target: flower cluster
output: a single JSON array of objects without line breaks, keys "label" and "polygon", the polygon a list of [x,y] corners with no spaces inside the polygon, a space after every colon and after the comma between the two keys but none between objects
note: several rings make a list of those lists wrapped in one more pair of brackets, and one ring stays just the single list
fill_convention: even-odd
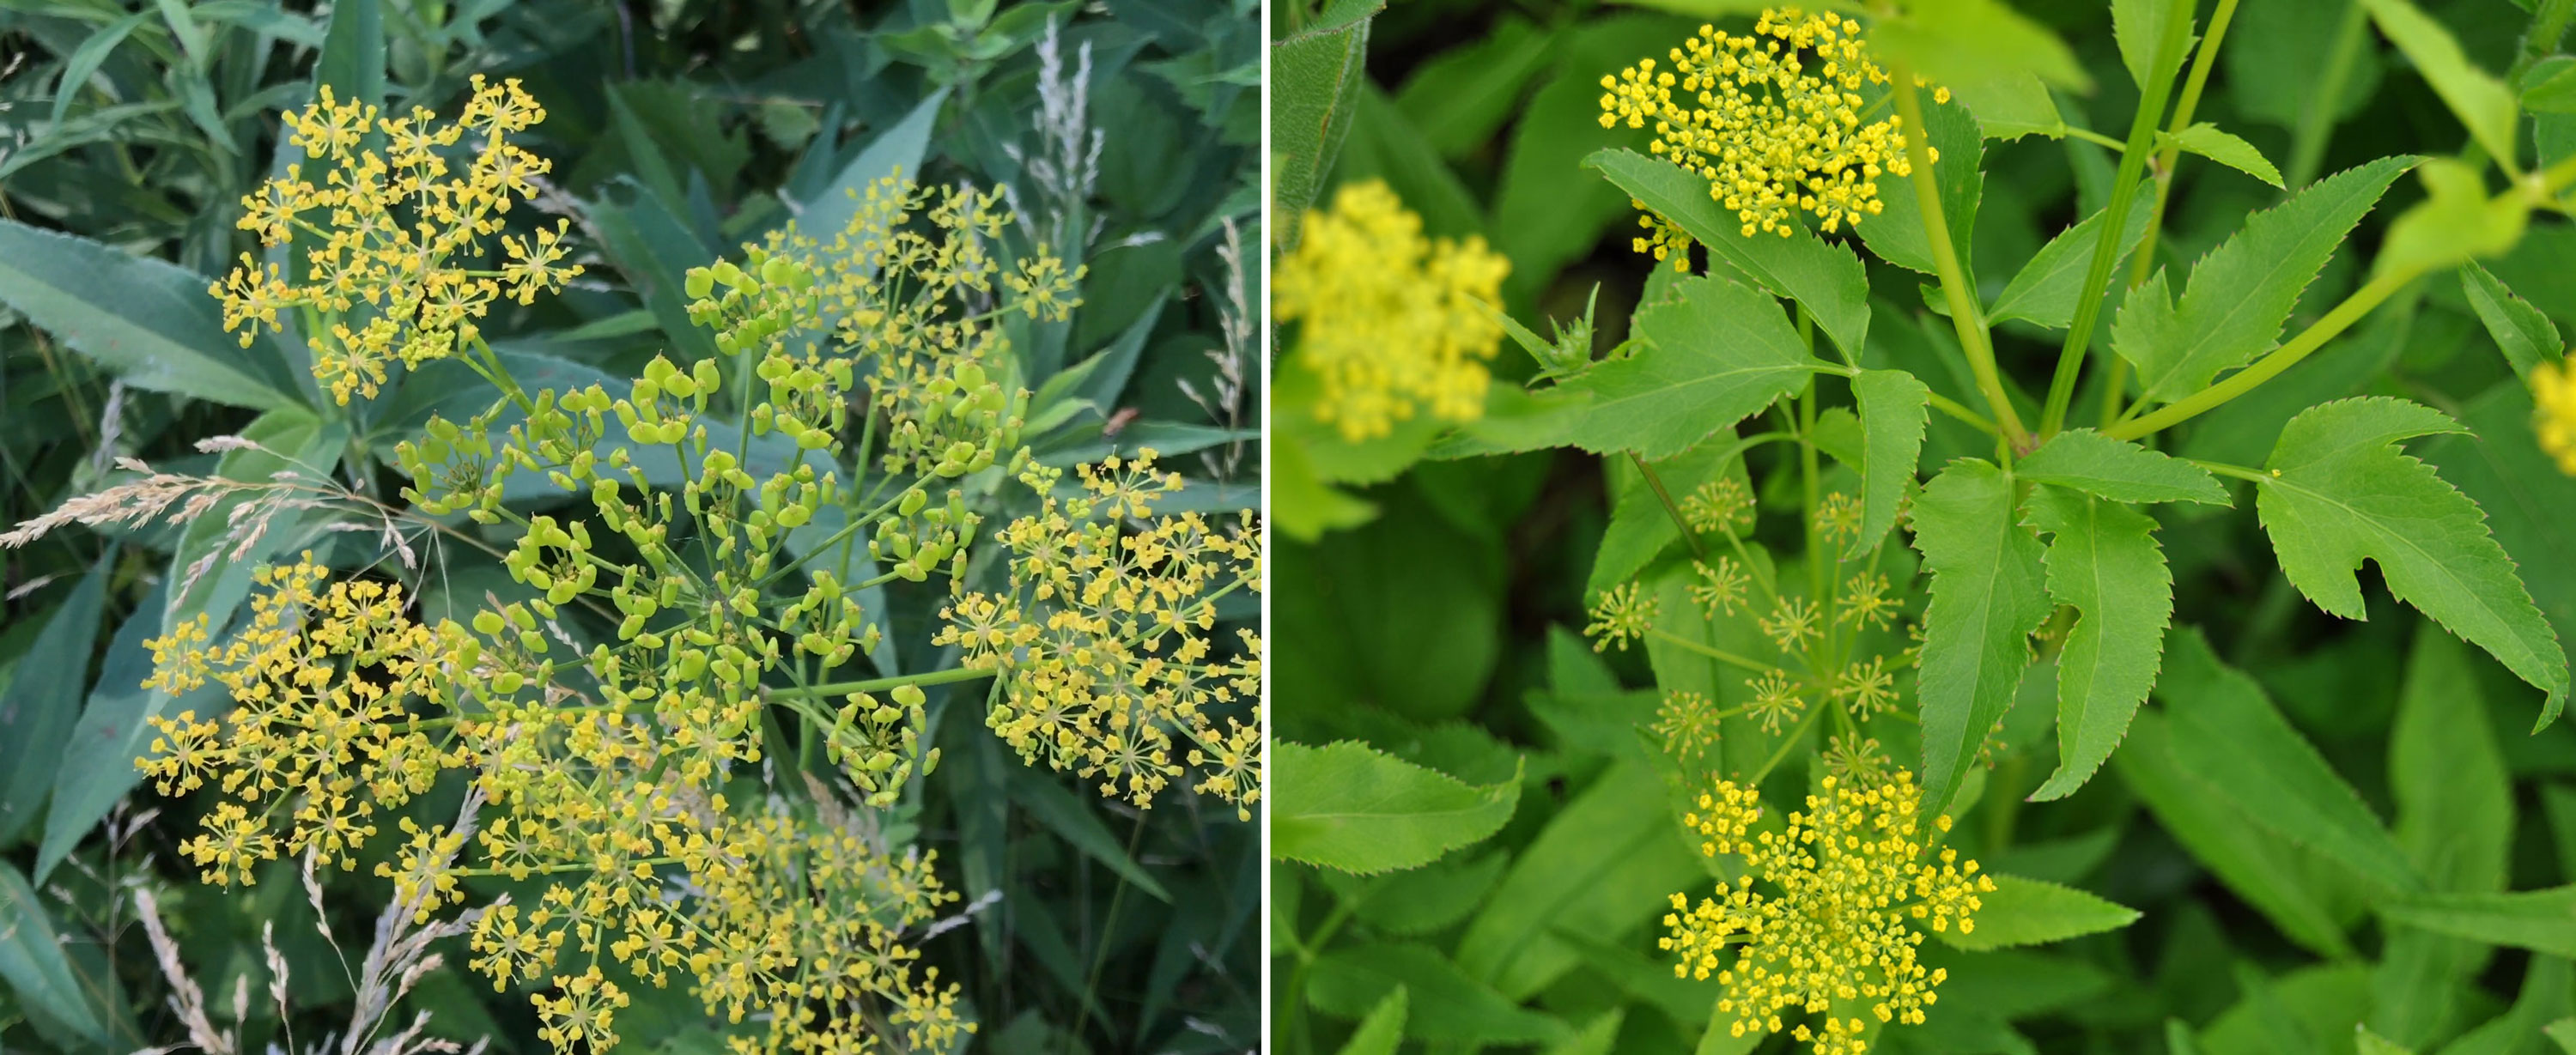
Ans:
[{"label": "flower cluster", "polygon": [[[1668,69],[1650,58],[1602,80],[1601,127],[1654,128],[1650,150],[1711,180],[1710,196],[1739,217],[1746,238],[1763,231],[1788,236],[1800,211],[1814,215],[1828,233],[1882,211],[1876,180],[1883,173],[1910,174],[1900,116],[1865,122],[1862,88],[1890,78],[1868,55],[1857,23],[1832,14],[1808,14],[1794,7],[1765,10],[1751,35],[1737,36],[1703,25],[1695,36],[1670,52]],[[1687,236],[1650,214],[1636,248],[1664,260],[1689,244]]]},{"label": "flower cluster", "polygon": [[2531,371],[2530,382],[2535,404],[2534,426],[2541,449],[2554,458],[2563,472],[2576,476],[2576,369],[2560,363],[2543,362]]},{"label": "flower cluster", "polygon": [[[263,247],[300,249],[285,269],[244,254],[237,268],[208,291],[221,300],[224,324],[248,346],[261,326],[280,327],[280,310],[315,311],[321,325],[311,334],[315,374],[343,404],[355,393],[372,398],[386,380],[389,363],[413,368],[479,340],[478,320],[503,296],[525,303],[582,273],[562,241],[568,220],[524,238],[504,235],[498,263],[486,259],[485,240],[502,231],[514,201],[532,198],[550,163],[511,143],[509,137],[541,122],[545,112],[512,80],[493,85],[477,74],[470,99],[454,123],[443,123],[426,107],[397,118],[321,87],[316,103],[287,117],[291,142],[306,156],[244,198],[240,228],[255,232]],[[308,178],[308,165],[322,168],[318,181]]]},{"label": "flower cluster", "polygon": [[1301,321],[1297,354],[1320,380],[1322,392],[1314,414],[1354,442],[1382,436],[1426,407],[1430,417],[1457,423],[1481,416],[1490,376],[1484,362],[1493,358],[1505,330],[1485,305],[1495,301],[1510,265],[1475,236],[1461,242],[1425,237],[1419,217],[1408,210],[1383,182],[1371,181],[1340,187],[1329,212],[1308,212],[1299,246],[1279,262],[1274,277],[1274,310],[1279,322]]},{"label": "flower cluster", "polygon": [[[1235,804],[1244,820],[1260,792],[1260,639],[1248,629],[1225,655],[1210,637],[1217,599],[1238,589],[1260,589],[1262,571],[1257,538],[1249,519],[1223,530],[1194,512],[1158,516],[1152,507],[1181,480],[1153,469],[1150,449],[1131,460],[1116,457],[1078,470],[1079,493],[1055,498],[1056,473],[1041,468],[1025,478],[1044,497],[1037,513],[1014,520],[995,537],[1009,551],[1009,591],[961,591],[948,607],[936,643],[961,646],[968,668],[999,672],[998,702],[988,713],[988,725],[1027,760],[1099,780],[1101,794],[1145,805],[1186,767],[1199,778],[1193,789]],[[1219,716],[1215,708],[1250,703],[1243,716]]]},{"label": "flower cluster", "polygon": [[[1693,906],[1685,894],[1673,893],[1660,946],[1679,955],[1675,976],[1717,980],[1724,988],[1716,1010],[1732,1016],[1732,1035],[1783,1030],[1783,1011],[1825,1016],[1820,1028],[1799,1023],[1792,1033],[1822,1055],[1857,1055],[1864,1050],[1862,1008],[1884,1023],[1921,1024],[1946,972],[1921,966],[1916,957],[1926,929],[1968,931],[1992,880],[1948,848],[1932,853],[1911,774],[1899,769],[1882,782],[1859,782],[1828,776],[1780,831],[1754,831],[1763,807],[1755,790],[1722,780],[1684,821],[1701,836],[1704,855],[1741,857],[1746,875]],[[1943,815],[1930,826],[1946,833],[1950,820]]]}]

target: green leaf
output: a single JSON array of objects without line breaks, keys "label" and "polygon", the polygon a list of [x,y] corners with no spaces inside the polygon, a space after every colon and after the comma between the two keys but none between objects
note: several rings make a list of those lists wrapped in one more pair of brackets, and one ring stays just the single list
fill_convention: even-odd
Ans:
[{"label": "green leaf", "polygon": [[1403,1023],[1405,1035],[1413,1039],[1469,1045],[1528,1045],[1560,1041],[1571,1032],[1560,1019],[1524,1007],[1464,972],[1457,964],[1428,947],[1412,944],[1377,944],[1333,949],[1317,959],[1309,987],[1309,1000],[1317,1009],[1344,1017],[1358,1017],[1362,1008],[1374,1008],[1398,987],[1407,991],[1408,1012]]},{"label": "green leaf", "polygon": [[2553,1021],[2544,1028],[2544,1034],[2554,1042],[2562,1052],[2576,1053],[2576,1015]]},{"label": "green leaf", "polygon": [[1167,904],[1173,901],[1171,893],[1147,870],[1138,864],[1094,811],[1089,798],[1070,791],[1061,782],[1024,767],[1015,770],[1010,794],[1030,815],[1065,844],[1091,858],[1143,892]]},{"label": "green leaf", "polygon": [[2167,301],[2161,276],[2132,292],[2120,310],[2112,334],[2114,350],[2136,367],[2144,398],[2165,403],[2207,386],[2220,371],[2249,363],[2272,347],[2301,295],[2345,237],[2414,159],[2392,156],[2340,173],[2305,187],[2280,205],[2252,216],[2238,232],[2194,265],[2179,305]]},{"label": "green leaf", "polygon": [[2568,687],[2567,662],[2560,643],[2489,531],[2479,508],[2420,461],[2399,451],[2393,443],[2412,436],[2463,431],[2449,416],[2420,405],[2382,396],[2326,402],[2289,421],[2268,463],[2271,473],[2259,482],[2258,513],[2290,582],[2325,612],[2355,620],[2367,617],[2356,573],[2364,559],[2377,562],[2391,594],[2486,650],[2515,674],[2548,694],[2539,724],[2546,725],[2563,709]]},{"label": "green leaf", "polygon": [[1581,951],[1554,934],[1570,931],[1612,942],[1652,922],[1668,903],[1669,894],[1707,876],[1669,812],[1646,805],[1665,801],[1665,787],[1651,769],[1639,764],[1615,763],[1564,807],[1516,856],[1511,870],[1459,939],[1456,956],[1461,968],[1514,999],[1527,999],[1581,966]]},{"label": "green leaf", "polygon": [[1598,364],[1583,376],[1558,386],[1569,393],[1590,393],[1591,408],[1570,438],[1572,443],[1594,453],[1634,452],[1652,462],[1676,455],[1804,387],[1813,373],[1830,367],[1812,356],[1775,301],[1753,288],[1722,277],[1694,276],[1677,282],[1671,294],[1639,309],[1628,355]]},{"label": "green leaf", "polygon": [[2450,158],[2436,158],[2425,163],[2419,175],[2428,196],[2392,222],[2373,264],[2374,276],[2436,270],[2478,258],[2503,255],[2517,244],[2526,230],[2533,198],[2516,189],[2489,197],[2481,169]]},{"label": "green leaf", "polygon": [[2528,949],[2560,957],[2576,957],[2576,884],[2539,890],[2505,893],[2455,893],[2422,895],[2380,907],[2381,915],[2392,922],[2493,945]]},{"label": "green leaf", "polygon": [[112,369],[130,386],[200,398],[258,410],[300,406],[293,382],[273,346],[263,335],[244,348],[237,337],[226,332],[206,278],[163,261],[136,256],[103,244],[0,219],[0,300],[70,347]]},{"label": "green leaf", "polygon": [[2423,885],[2404,851],[2361,798],[2276,708],[2254,680],[2222,664],[2197,633],[2180,636],[2168,655],[2165,679],[2172,690],[2157,693],[2167,704],[2173,728],[2171,752],[2175,762],[2257,826],[2279,838],[2317,852],[2387,891],[2418,891]]},{"label": "green leaf", "polygon": [[[5,980],[16,994],[18,1006],[44,1035],[59,1042],[77,1039],[105,1049],[114,1046],[107,1017],[77,976],[37,894],[13,865],[0,861],[0,980]],[[62,1043],[64,1050],[72,1049],[74,1044]]]},{"label": "green leaf", "polygon": [[1545,1055],[1609,1055],[1617,1039],[1625,1016],[1624,1009],[1613,1008],[1600,1014],[1575,1034],[1558,1042],[1547,1049]]},{"label": "green leaf", "polygon": [[1401,761],[1360,743],[1344,741],[1317,748],[1286,742],[1275,744],[1271,831],[1272,856],[1358,874],[1368,874],[1424,866],[1452,850],[1491,837],[1516,811],[1520,789],[1519,778],[1487,786],[1471,786],[1439,772]]},{"label": "green leaf", "polygon": [[1869,320],[1867,276],[1859,258],[1850,250],[1801,231],[1786,235],[1745,235],[1740,222],[1710,197],[1708,181],[1669,162],[1622,149],[1597,151],[1583,161],[1649,210],[1682,228],[1691,238],[1708,248],[1713,267],[1719,261],[1774,295],[1799,302],[1834,343],[1855,359],[1861,358]]},{"label": "green leaf", "polygon": [[[887,176],[920,179],[930,137],[949,92],[944,88],[929,92],[913,109],[859,152],[825,188],[800,205],[795,222],[801,232],[827,245],[851,223],[869,189]],[[865,255],[854,256],[849,266],[863,277],[872,277],[877,261]]]},{"label": "green leaf", "polygon": [[[2112,767],[2197,863],[2214,873],[2230,891],[2256,909],[2286,936],[2303,947],[2331,958],[2354,955],[2338,918],[2343,873],[2323,863],[2307,850],[2274,839],[2250,822],[2226,798],[2177,764],[2172,753],[2175,734],[2164,714],[2150,708],[2135,716],[2127,742],[2112,756]],[[2195,691],[2200,683],[2178,669],[2171,650],[2154,695],[2170,707],[2179,692]],[[2181,634],[2174,639],[2196,641],[2196,634]]]},{"label": "green leaf", "polygon": [[386,43],[381,0],[335,0],[315,70],[316,87],[331,86],[338,99],[382,107],[385,94]]},{"label": "green leaf", "polygon": [[2201,156],[2252,176],[2276,188],[2286,189],[2279,172],[2252,144],[2207,122],[2199,122],[2188,127],[2178,135],[2161,131],[2157,133],[2158,144]]},{"label": "green leaf", "polygon": [[[2491,731],[2481,688],[2464,643],[2426,621],[2418,625],[2389,737],[2389,779],[2396,806],[2396,838],[2432,890],[2447,892],[2495,892],[2505,889],[2514,821],[2512,786]],[[2374,974],[2372,1027],[2401,1043],[2429,1043],[2460,1015],[2465,995],[2492,958],[2488,946],[2406,927],[2390,927]]]},{"label": "green leaf", "polygon": [[1271,493],[1269,512],[1274,525],[1289,538],[1302,542],[1313,542],[1328,532],[1360,526],[1377,516],[1377,506],[1322,481],[1308,460],[1303,447],[1292,443],[1275,443],[1268,446],[1271,463],[1268,483]]},{"label": "green leaf", "polygon": [[55,130],[60,128],[71,105],[85,89],[100,66],[129,33],[148,17],[150,11],[135,11],[95,31],[67,56],[56,83],[53,104],[48,122]]},{"label": "green leaf", "polygon": [[2221,505],[2233,504],[2226,490],[2211,473],[2197,465],[2087,428],[2060,432],[2015,466],[2016,477],[2062,486],[2120,502],[2194,502]]},{"label": "green leaf", "polygon": [[1935,931],[1935,936],[1948,945],[1965,950],[1980,951],[2053,942],[2124,927],[2141,917],[2139,912],[2079,889],[2010,875],[1992,875],[1996,890],[1981,895],[1982,907],[1974,914],[1974,930]]},{"label": "green leaf", "polygon": [[2373,1032],[2366,1027],[2356,1025],[2355,1044],[2356,1055],[2415,1055],[2414,1050],[2395,1043]]},{"label": "green leaf", "polygon": [[2483,149],[2510,169],[2516,157],[2518,106],[2514,93],[2501,81],[2475,66],[2445,26],[2419,10],[2407,0],[2361,0],[2385,35],[2402,51]]},{"label": "green leaf", "polygon": [[1519,108],[1528,87],[1556,58],[1556,35],[1536,30],[1526,18],[1506,13],[1481,40],[1466,43],[1431,56],[1408,74],[1393,101],[1422,135],[1425,147],[1445,157],[1460,158],[1485,145]]},{"label": "green leaf", "polygon": [[1463,863],[1447,858],[1413,870],[1391,873],[1379,879],[1358,906],[1356,915],[1380,933],[1402,937],[1426,936],[1450,928],[1478,909],[1511,860],[1507,853],[1492,852]]},{"label": "green leaf", "polygon": [[1340,1055],[1395,1055],[1402,1041],[1407,1014],[1407,989],[1399,983],[1372,1008],[1340,1050]]},{"label": "green leaf", "polygon": [[2013,481],[1989,462],[1962,458],[1953,462],[1922,489],[1913,506],[1914,543],[1931,575],[1919,679],[1926,813],[1945,808],[1980,744],[2009,707],[2029,658],[2028,637],[2050,615],[2039,540],[2017,521]]},{"label": "green leaf", "polygon": [[2460,279],[2467,300],[2516,373],[2527,381],[2532,368],[2544,362],[2554,363],[2561,360],[2564,344],[2554,322],[2544,313],[2514,293],[2483,266],[2473,260],[2461,266]]},{"label": "green leaf", "polygon": [[[2188,49],[2177,49],[2171,53],[2163,51],[2168,19],[2172,17],[2177,6],[2182,6],[2186,19],[2190,8],[2186,5],[2178,5],[2169,0],[2112,0],[2112,12],[2115,41],[2123,62],[2136,85],[2143,89],[2150,84],[2170,80],[2178,71]],[[2191,39],[2187,27],[2183,36],[2186,43]]]},{"label": "green leaf", "polygon": [[55,781],[63,747],[79,717],[115,550],[112,546],[45,624],[17,673],[0,692],[0,847],[14,842],[41,813]]},{"label": "green leaf", "polygon": [[[2535,114],[2559,114],[2576,113],[2576,60],[2565,56],[2555,56],[2534,65],[2524,77],[2521,104],[2524,109]],[[2548,160],[2544,150],[2543,163]]]},{"label": "green leaf", "polygon": [[150,737],[149,717],[192,709],[205,716],[229,706],[226,688],[213,681],[176,697],[144,686],[154,669],[145,641],[164,632],[165,585],[148,593],[115,633],[97,680],[64,747],[60,771],[56,777],[33,875],[39,884],[141,778],[136,763]]},{"label": "green leaf", "polygon": [[[1960,102],[1936,102],[1931,92],[1918,90],[1929,143],[1939,154],[1932,167],[1933,180],[1955,255],[1973,276],[1973,233],[1983,188],[1983,136],[1974,118]],[[1871,251],[1887,262],[1931,276],[1939,273],[1918,194],[1909,178],[1887,170],[1877,178],[1879,213],[1855,222],[1854,229]]]},{"label": "green leaf", "polygon": [[1928,417],[1929,388],[1919,379],[1904,370],[1865,370],[1851,378],[1863,437],[1862,472],[1862,519],[1859,532],[1846,551],[1854,557],[1876,548],[1894,522],[1900,503],[1916,483],[1921,448]]},{"label": "green leaf", "polygon": [[[2013,277],[1988,311],[1989,321],[2017,318],[2050,328],[2062,329],[2070,325],[2090,262],[2104,227],[2104,210],[2098,210],[2081,222],[2052,239]],[[2130,209],[2121,236],[2121,257],[2127,257],[2143,239],[2150,209]]]},{"label": "green leaf", "polygon": [[1359,88],[1365,77],[1365,57],[1371,22],[1381,1],[1335,3],[1321,22],[1271,45],[1272,94],[1270,167],[1272,192],[1273,244],[1281,252],[1296,246],[1304,212],[1318,197],[1351,124]]},{"label": "green leaf", "polygon": [[1974,116],[1984,138],[2007,141],[2035,133],[2057,140],[2067,135],[2067,126],[2046,86],[2034,75],[2024,72],[1993,79],[1952,86],[1955,94]]},{"label": "green leaf", "polygon": [[2155,521],[2123,504],[2044,485],[2035,489],[2024,504],[2037,528],[2052,535],[2044,560],[2051,599],[2078,612],[2057,662],[2059,767],[2030,797],[2035,800],[2059,799],[2081,787],[2116,748],[2155,681],[2173,605],[2171,575],[2154,536]]},{"label": "green leaf", "polygon": [[1909,5],[1902,16],[1879,18],[1869,29],[1869,45],[1883,65],[1904,67],[1933,84],[1966,84],[2027,72],[2052,85],[2087,93],[2092,84],[2072,52],[2049,30],[1997,0],[1927,0]]}]

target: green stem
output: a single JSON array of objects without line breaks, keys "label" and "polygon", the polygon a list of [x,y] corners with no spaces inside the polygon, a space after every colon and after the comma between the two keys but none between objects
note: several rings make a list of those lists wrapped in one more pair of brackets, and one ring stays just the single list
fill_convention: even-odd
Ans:
[{"label": "green stem", "polygon": [[1929,393],[1930,406],[1991,436],[1996,435],[1997,429],[1993,422],[1969,408],[1938,393]]},{"label": "green stem", "polygon": [[1954,326],[1980,389],[2002,428],[2002,437],[2016,450],[2027,449],[2028,434],[2004,391],[1982,311],[1949,234],[1935,179],[1926,126],[1911,70],[1900,62],[1892,72],[1894,95],[1907,132],[1905,137],[1913,187]]},{"label": "green stem", "polygon": [[2256,363],[2203,390],[2149,414],[2104,430],[2106,434],[2119,439],[2135,440],[2204,413],[2234,399],[2293,366],[2420,275],[2421,268],[2407,267],[2383,274],[2362,287],[2297,336]]},{"label": "green stem", "polygon": [[929,686],[997,676],[998,671],[990,669],[957,668],[919,674],[858,681],[819,684],[810,686],[765,689],[766,696],[773,699],[819,698],[891,689],[903,685]]},{"label": "green stem", "polygon": [[1764,663],[1675,635],[1666,631],[1651,628],[1647,631],[1649,636],[1680,648],[1756,673],[1767,673],[1778,669],[1775,664]]},{"label": "green stem", "polygon": [[1674,501],[1666,487],[1652,468],[1643,458],[1632,451],[1629,455],[1633,463],[1643,476],[1645,482],[1654,492],[1683,537],[1690,545],[1695,559],[1704,560],[1706,556],[1705,548]]},{"label": "green stem", "polygon": [[[2078,288],[2077,308],[2063,344],[2042,415],[2039,435],[2044,438],[2062,429],[2079,371],[2088,353],[2110,276],[2120,254],[2120,237],[2136,195],[2147,159],[2153,154],[2154,136],[2172,88],[2170,75],[2157,77],[2144,86],[2103,217],[2103,225],[2083,285]],[[2175,0],[2168,13],[2164,36],[2159,43],[2157,69],[2164,69],[2164,56],[2179,56],[2190,27],[2191,0]]]}]

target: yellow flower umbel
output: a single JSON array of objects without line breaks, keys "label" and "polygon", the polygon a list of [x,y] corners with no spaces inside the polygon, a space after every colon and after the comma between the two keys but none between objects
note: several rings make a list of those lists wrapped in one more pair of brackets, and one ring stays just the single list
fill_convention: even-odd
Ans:
[{"label": "yellow flower umbel", "polygon": [[[224,324],[248,346],[262,325],[278,329],[280,310],[311,310],[314,370],[339,402],[376,394],[393,362],[410,369],[480,339],[477,322],[503,296],[525,304],[583,271],[564,260],[566,220],[527,239],[505,235],[498,263],[485,260],[485,240],[501,231],[514,202],[530,198],[550,163],[509,142],[509,137],[542,121],[545,112],[512,80],[492,85],[476,74],[471,97],[454,123],[443,123],[425,107],[396,118],[322,88],[317,102],[286,118],[291,141],[306,157],[244,198],[240,228],[255,232],[263,247],[300,249],[295,269],[260,264],[250,255],[209,291],[222,300]],[[308,178],[308,165],[321,168],[319,182]]]},{"label": "yellow flower umbel", "polygon": [[2530,382],[2535,404],[2534,428],[2541,449],[2555,459],[2563,472],[2576,476],[2576,370],[2561,363],[2542,362],[2532,370]]},{"label": "yellow flower umbel", "polygon": [[[1788,236],[1800,211],[1814,215],[1828,233],[1882,211],[1875,181],[1883,172],[1910,175],[1899,116],[1864,123],[1862,87],[1890,79],[1869,58],[1856,23],[1831,14],[1809,15],[1795,7],[1766,10],[1750,36],[1735,36],[1705,25],[1684,46],[1670,51],[1670,69],[1650,58],[1601,81],[1601,127],[1654,128],[1651,151],[1711,180],[1710,196],[1738,215],[1746,238],[1763,231]],[[1636,248],[1663,260],[1688,247],[1688,237],[1650,214]],[[1687,267],[1686,251],[1675,264]]]},{"label": "yellow flower umbel", "polygon": [[[1741,856],[1746,875],[1693,907],[1684,894],[1674,893],[1661,947],[1679,954],[1676,977],[1717,978],[1724,988],[1716,1009],[1732,1016],[1732,1035],[1783,1030],[1783,1011],[1825,1016],[1820,1026],[1797,1025],[1793,1034],[1820,1055],[1856,1055],[1865,1050],[1863,1011],[1882,1023],[1920,1024],[1946,972],[1924,968],[1915,957],[1924,929],[1968,931],[1992,881],[1946,847],[1930,858],[1912,774],[1899,769],[1882,782],[1864,783],[1826,776],[1802,813],[1789,814],[1784,831],[1753,831],[1762,809],[1757,791],[1721,780],[1684,821],[1701,835],[1703,854]],[[1942,832],[1950,827],[1946,815],[1932,822]]]},{"label": "yellow flower umbel", "polygon": [[1329,212],[1308,212],[1298,248],[1279,262],[1274,276],[1273,307],[1279,322],[1302,321],[1297,354],[1321,381],[1322,393],[1313,413],[1353,442],[1383,436],[1421,410],[1443,421],[1464,422],[1481,416],[1489,378],[1485,362],[1493,357],[1505,331],[1483,305],[1495,301],[1510,264],[1474,236],[1462,242],[1424,237],[1420,217],[1407,210],[1382,181],[1342,186]]}]

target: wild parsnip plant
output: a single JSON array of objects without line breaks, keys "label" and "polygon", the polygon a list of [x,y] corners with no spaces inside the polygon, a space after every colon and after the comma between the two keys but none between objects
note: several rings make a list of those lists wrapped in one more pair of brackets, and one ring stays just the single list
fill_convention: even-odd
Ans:
[{"label": "wild parsnip plant", "polygon": [[[2576,314],[2556,272],[2576,170],[2561,77],[2570,4],[2437,18],[2405,0],[2356,0],[2347,16],[2232,0],[2113,0],[2101,13],[2053,12],[2069,40],[2002,3],[1910,2],[1768,8],[1697,24],[1655,14],[1495,16],[1439,54],[1368,62],[1412,73],[1381,91],[1330,62],[1409,26],[1354,5],[1292,6],[1273,56],[1285,105],[1323,120],[1282,134],[1280,298],[1279,610],[1276,954],[1287,1051],[1530,1045],[1571,1051],[2529,1051],[2576,1042],[2564,937],[2542,931],[2576,896],[2575,875],[2516,846],[2514,777],[2559,774],[2576,754],[2562,723],[2574,598],[2560,521],[2575,506],[2560,322]],[[1489,244],[1507,267],[1478,324],[1408,338],[1375,287],[1454,288],[1342,244],[1361,200],[1390,246]],[[1471,340],[1493,381],[1454,409],[1366,433],[1334,428],[1350,375],[1442,371]],[[2416,119],[2337,130],[2351,86],[2404,65]],[[2286,138],[2248,127],[2300,75]],[[2493,740],[2487,698],[2532,736],[2528,746]],[[2267,38],[2313,16],[2334,32],[2311,44]],[[2532,951],[2524,973],[2490,968],[2498,946]],[[1380,337],[1355,368],[1344,331]],[[2248,908],[2284,940],[2243,936]]]},{"label": "wild parsnip plant", "polygon": [[[168,801],[169,844],[199,903],[255,906],[301,863],[319,916],[384,909],[407,950],[384,985],[327,993],[309,926],[285,937],[299,999],[209,1019],[187,978],[225,969],[213,925],[173,916],[174,948],[123,981],[167,988],[191,1042],[285,1049],[336,1001],[356,999],[352,1022],[437,1011],[385,1040],[395,1053],[492,1045],[561,1052],[692,1044],[742,1051],[947,1050],[1041,1033],[1112,1045],[1181,1031],[1244,1032],[1224,998],[1194,989],[1242,959],[1207,928],[1251,906],[1197,905],[1152,923],[1132,901],[1200,893],[1260,807],[1261,544],[1242,428],[1179,424],[1170,406],[1241,414],[1242,372],[1222,346],[1212,371],[1178,266],[1216,261],[1248,210],[1196,191],[1140,214],[1130,181],[1028,168],[1018,140],[1138,143],[1088,126],[1081,91],[1131,92],[1129,63],[1165,52],[1116,22],[1024,5],[949,13],[954,82],[879,91],[863,114],[785,99],[757,110],[783,172],[758,173],[724,149],[747,125],[731,113],[677,138],[616,86],[616,160],[673,193],[600,169],[575,114],[599,101],[550,77],[463,74],[395,96],[332,72],[283,118],[278,161],[232,212],[251,247],[228,273],[188,280],[182,310],[152,314],[183,380],[231,376],[207,394],[270,409],[187,465],[120,459],[117,473],[8,534],[11,546],[166,531],[180,555],[108,653],[94,738]],[[0,238],[52,237],[68,258],[166,294],[179,270],[13,224]],[[73,301],[29,311],[70,347],[146,377]],[[967,80],[1031,72],[970,105],[1073,99],[961,139]],[[1105,228],[1174,262],[1164,289],[1136,290],[1133,262],[1093,246]],[[78,817],[49,822],[34,871],[80,834]],[[1146,108],[1220,119],[1229,92]],[[1137,935],[1167,931],[1201,943],[1173,964]],[[1171,461],[1231,445],[1240,453],[1186,478]],[[45,1017],[37,1032],[67,1052],[99,1045]],[[1131,986],[1096,972],[1149,962],[1159,981]],[[1226,147],[1191,155],[1220,192]],[[911,40],[904,62],[938,66],[936,40]],[[903,38],[909,15],[869,31],[867,48]],[[660,102],[705,107],[714,96],[673,85]],[[760,39],[725,30],[728,55]],[[825,12],[799,31],[839,34]]]}]

